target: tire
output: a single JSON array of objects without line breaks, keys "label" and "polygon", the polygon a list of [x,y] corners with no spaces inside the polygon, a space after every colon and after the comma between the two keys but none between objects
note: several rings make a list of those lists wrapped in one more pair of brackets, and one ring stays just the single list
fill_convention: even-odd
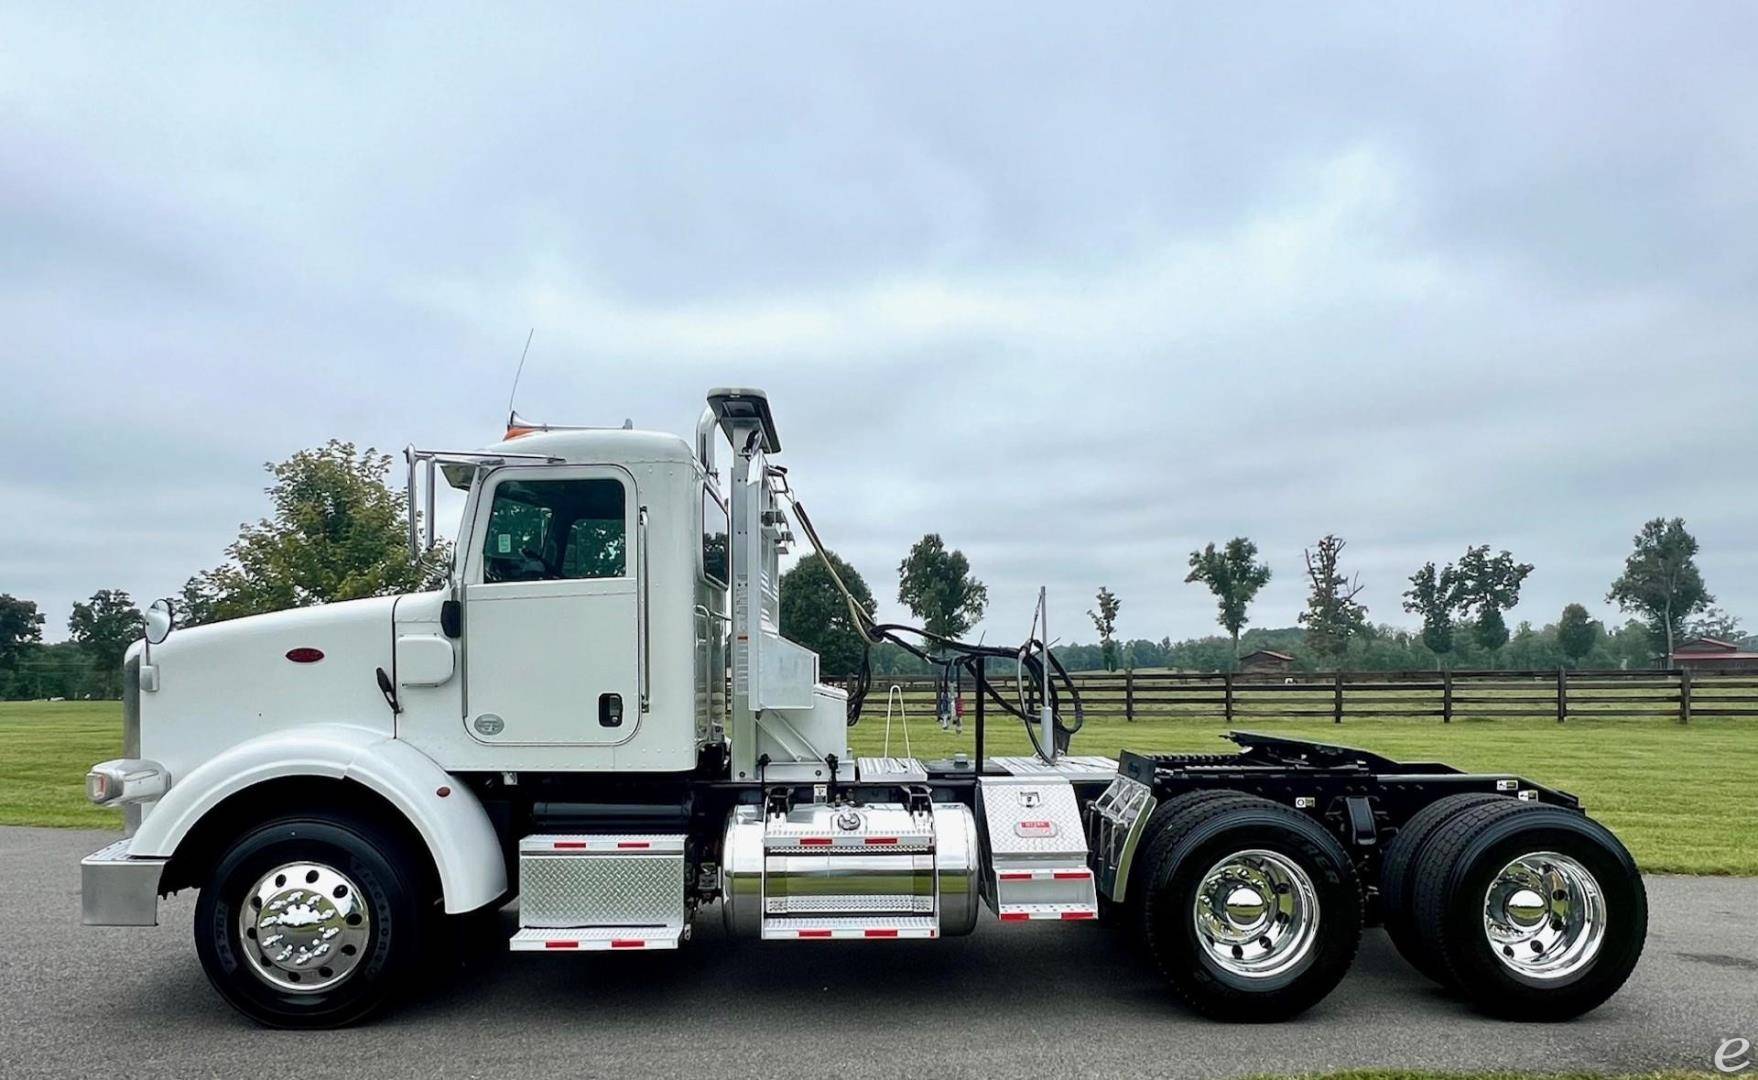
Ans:
[{"label": "tire", "polygon": [[1456,815],[1477,806],[1498,802],[1531,807],[1508,796],[1484,792],[1470,792],[1443,797],[1411,816],[1385,849],[1379,876],[1379,886],[1383,926],[1399,953],[1422,974],[1443,985],[1449,985],[1448,977],[1439,958],[1422,944],[1411,909],[1417,863],[1421,852],[1435,831]]},{"label": "tire", "polygon": [[[231,1006],[262,1025],[281,1028],[329,1028],[359,1022],[402,992],[417,975],[435,894],[426,863],[397,834],[368,820],[339,814],[280,819],[248,831],[223,852],[198,894],[194,923],[195,945],[208,979]],[[273,912],[299,916],[301,922],[271,927],[268,920]],[[271,952],[287,957],[278,965],[269,957]],[[299,965],[301,951],[311,959]]]},{"label": "tire", "polygon": [[[1113,916],[1114,925],[1122,926],[1135,944],[1145,944],[1147,937],[1142,896],[1150,877],[1148,868],[1161,858],[1174,840],[1162,841],[1169,829],[1199,808],[1222,800],[1242,804],[1250,804],[1261,801],[1258,797],[1227,789],[1201,789],[1180,794],[1158,805],[1150,816],[1138,841],[1124,901]],[[1176,833],[1181,834],[1185,826],[1178,824]]]},{"label": "tire", "polygon": [[1439,960],[1447,980],[1484,1012],[1509,1019],[1544,1021],[1567,1020],[1599,1006],[1627,980],[1642,952],[1648,925],[1645,887],[1631,855],[1610,831],[1577,811],[1551,806],[1490,804],[1469,810],[1438,827],[1417,859],[1412,908],[1419,942]]},{"label": "tire", "polygon": [[[1213,1019],[1237,1022],[1270,1022],[1292,1018],[1323,999],[1346,974],[1361,940],[1362,894],[1354,865],[1338,840],[1308,816],[1260,798],[1243,797],[1202,801],[1174,817],[1155,840],[1141,902],[1146,947],[1175,992],[1194,1010]],[[1248,882],[1247,900],[1227,902]],[[1256,900],[1272,898],[1267,908],[1258,909]],[[1198,922],[1225,914],[1229,921]]]}]

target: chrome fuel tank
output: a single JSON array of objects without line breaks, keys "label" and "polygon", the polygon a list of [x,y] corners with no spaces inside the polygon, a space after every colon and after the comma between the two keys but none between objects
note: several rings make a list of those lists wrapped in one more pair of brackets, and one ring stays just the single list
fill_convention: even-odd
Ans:
[{"label": "chrome fuel tank", "polygon": [[723,917],[730,933],[761,937],[765,921],[797,917],[855,917],[904,916],[936,919],[939,936],[966,934],[975,926],[979,901],[979,861],[976,823],[970,809],[960,803],[934,804],[930,813],[912,813],[900,804],[842,805],[812,804],[796,806],[784,817],[765,818],[760,807],[738,807],[728,816],[722,858]]}]

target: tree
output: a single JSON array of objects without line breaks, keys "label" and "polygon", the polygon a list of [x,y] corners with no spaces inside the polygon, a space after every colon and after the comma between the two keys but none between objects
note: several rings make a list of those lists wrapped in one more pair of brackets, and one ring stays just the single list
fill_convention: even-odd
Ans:
[{"label": "tree", "polygon": [[1434,563],[1430,562],[1410,577],[1411,588],[1404,593],[1403,609],[1407,612],[1421,615],[1423,622],[1421,638],[1424,645],[1436,655],[1443,667],[1454,646],[1454,612],[1460,602],[1458,581],[1454,566],[1449,564],[1437,571]]},{"label": "tree", "polygon": [[1582,661],[1598,644],[1602,630],[1601,624],[1591,618],[1586,608],[1578,603],[1570,603],[1563,610],[1556,628],[1557,643],[1571,667],[1579,667]]},{"label": "tree", "polygon": [[301,451],[284,462],[264,466],[276,480],[266,491],[272,502],[272,517],[241,526],[240,536],[227,550],[227,563],[189,579],[182,591],[179,621],[191,625],[302,606],[415,591],[442,583],[449,563],[449,549],[444,545],[412,561],[407,548],[408,514],[405,495],[385,486],[391,458],[370,448],[358,452],[352,443],[331,440],[322,447]]},{"label": "tree", "polygon": [[1118,664],[1118,650],[1114,635],[1117,617],[1122,602],[1105,587],[1101,587],[1096,595],[1097,611],[1090,609],[1088,613],[1100,635],[1103,667],[1108,672],[1116,671]]},{"label": "tree", "polygon": [[21,656],[34,644],[41,641],[41,628],[45,620],[34,601],[16,598],[9,594],[0,594],[0,670],[12,670]]},{"label": "tree", "polygon": [[1272,576],[1267,564],[1256,562],[1257,548],[1248,538],[1237,537],[1229,541],[1219,552],[1211,542],[1200,552],[1192,551],[1189,561],[1190,571],[1184,582],[1205,584],[1217,599],[1219,623],[1228,631],[1232,641],[1234,660],[1238,658],[1240,633],[1248,621],[1246,613],[1249,604]]},{"label": "tree", "polygon": [[876,611],[876,601],[859,573],[833,553],[829,553],[829,567],[815,552],[803,558],[780,578],[780,615],[782,632],[794,641],[818,653],[822,674],[834,677],[850,677],[859,671],[866,648],[866,642],[831,574],[831,567],[863,611],[872,616]]},{"label": "tree", "polygon": [[97,591],[86,603],[74,602],[68,624],[70,636],[87,656],[94,670],[94,687],[103,696],[120,696],[120,670],[126,649],[143,634],[143,616],[126,591],[105,589]]},{"label": "tree", "polygon": [[1669,661],[1685,619],[1713,604],[1714,598],[1708,593],[1694,559],[1699,543],[1687,532],[1682,518],[1657,518],[1646,522],[1634,539],[1634,552],[1627,558],[1623,574],[1614,581],[1606,599],[1619,605],[1620,610],[1635,611],[1647,618],[1654,644],[1663,645]]},{"label": "tree", "polygon": [[1739,618],[1717,607],[1708,607],[1699,615],[1685,623],[1683,634],[1686,639],[1706,638],[1738,645],[1745,636]]},{"label": "tree", "polygon": [[948,551],[939,534],[927,534],[911,548],[908,557],[900,563],[899,599],[923,624],[930,633],[953,639],[964,633],[982,617],[987,601],[986,587],[971,576],[968,559],[958,550]]},{"label": "tree", "polygon": [[1522,583],[1534,568],[1531,564],[1517,563],[1507,549],[1492,557],[1488,545],[1468,548],[1458,563],[1456,572],[1459,607],[1462,613],[1473,616],[1473,637],[1477,644],[1489,651],[1493,657],[1508,640],[1509,636],[1503,613],[1517,604]]},{"label": "tree", "polygon": [[1311,651],[1323,661],[1335,665],[1347,650],[1350,637],[1366,628],[1367,608],[1356,600],[1362,589],[1358,575],[1352,579],[1339,571],[1340,553],[1346,548],[1346,541],[1334,535],[1327,535],[1320,540],[1315,551],[1310,549],[1303,551],[1310,587],[1308,606],[1299,616],[1299,621],[1306,629],[1306,642]]}]

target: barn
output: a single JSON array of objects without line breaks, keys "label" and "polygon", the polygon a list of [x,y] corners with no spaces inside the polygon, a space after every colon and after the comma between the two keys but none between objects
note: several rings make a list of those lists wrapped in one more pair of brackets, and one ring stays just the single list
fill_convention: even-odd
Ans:
[{"label": "barn", "polygon": [[1294,663],[1294,656],[1267,649],[1259,649],[1240,658],[1239,669],[1243,672],[1254,673],[1277,674],[1291,671]]},{"label": "barn", "polygon": [[1758,673],[1758,651],[1744,650],[1737,644],[1706,637],[1700,637],[1677,644],[1670,658],[1672,667],[1697,672],[1733,672]]}]

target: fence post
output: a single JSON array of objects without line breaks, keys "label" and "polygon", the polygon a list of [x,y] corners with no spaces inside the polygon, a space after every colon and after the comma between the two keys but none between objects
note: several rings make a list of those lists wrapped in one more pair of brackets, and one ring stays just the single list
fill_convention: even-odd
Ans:
[{"label": "fence post", "polygon": [[1452,677],[1450,669],[1442,668],[1442,717],[1444,723],[1450,723],[1453,716],[1453,688]]},{"label": "fence post", "polygon": [[1556,680],[1556,717],[1557,723],[1561,724],[1565,723],[1567,712],[1567,668],[1559,667]]},{"label": "fence post", "polygon": [[1134,719],[1133,684],[1134,678],[1133,668],[1127,668],[1125,674],[1125,712],[1126,722],[1133,723]]},{"label": "fence post", "polygon": [[1224,673],[1224,714],[1226,723],[1231,724],[1234,719],[1234,673],[1230,671]]},{"label": "fence post", "polygon": [[1679,721],[1682,725],[1689,723],[1691,716],[1692,678],[1690,668],[1679,669],[1680,686]]},{"label": "fence post", "polygon": [[1343,720],[1344,688],[1344,675],[1342,671],[1338,671],[1335,677],[1334,700],[1334,724],[1341,724]]}]

